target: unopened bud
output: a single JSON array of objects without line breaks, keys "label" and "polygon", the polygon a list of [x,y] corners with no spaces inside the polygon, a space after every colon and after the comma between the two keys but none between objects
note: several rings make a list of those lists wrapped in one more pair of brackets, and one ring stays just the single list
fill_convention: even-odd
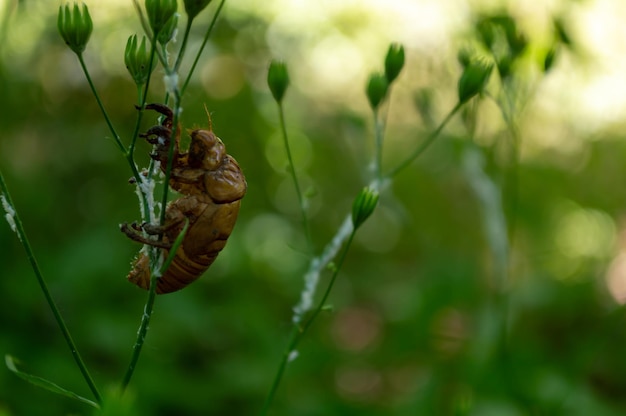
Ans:
[{"label": "unopened bud", "polygon": [[177,12],[177,4],[176,0],[145,0],[145,6],[150,26],[154,34],[158,35],[168,23],[169,19]]},{"label": "unopened bud", "polygon": [[269,68],[267,81],[271,92],[275,100],[279,103],[281,102],[286,91],[289,85],[289,77],[286,64],[280,61],[272,61]]},{"label": "unopened bud", "polygon": [[392,43],[389,47],[385,60],[385,77],[390,85],[397,77],[401,71],[404,65],[405,59],[404,49],[402,45],[397,43]]},{"label": "unopened bud", "polygon": [[183,0],[184,4],[185,10],[190,20],[194,19],[203,9],[207,7],[211,0]]},{"label": "unopened bud", "polygon": [[125,64],[131,76],[137,85],[142,85],[146,83],[148,78],[155,66],[150,67],[150,55],[146,47],[146,39],[144,35],[139,46],[137,40],[137,35],[131,35],[127,42],[124,56]]},{"label": "unopened bud", "polygon": [[366,94],[371,107],[373,110],[377,109],[386,96],[389,88],[389,83],[385,75],[376,73],[370,76],[368,83],[366,87]]},{"label": "unopened bud", "polygon": [[361,226],[373,212],[376,207],[379,197],[378,191],[369,187],[364,187],[354,200],[352,210],[352,221],[355,230]]},{"label": "unopened bud", "polygon": [[493,63],[489,62],[484,59],[472,59],[470,63],[465,68],[458,82],[458,92],[459,100],[462,104],[476,95],[482,92],[488,81],[493,68]]},{"label": "unopened bud", "polygon": [[158,34],[157,40],[161,45],[165,45],[175,38],[177,31],[179,13],[174,13],[166,23],[165,25]]},{"label": "unopened bud", "polygon": [[81,4],[81,8],[76,2],[71,8],[69,4],[59,7],[58,19],[57,23],[59,32],[67,45],[71,50],[80,55],[84,51],[93,29],[93,24],[86,4]]}]

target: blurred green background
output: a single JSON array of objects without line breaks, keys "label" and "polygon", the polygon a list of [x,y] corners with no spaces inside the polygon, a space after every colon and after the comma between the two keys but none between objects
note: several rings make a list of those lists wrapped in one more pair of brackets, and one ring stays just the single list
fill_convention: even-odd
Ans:
[{"label": "blurred green background", "polygon": [[[470,142],[486,157],[490,184],[509,184],[511,133],[493,100],[485,98],[475,107],[477,122],[473,136],[458,116],[430,150],[397,177],[357,237],[331,296],[334,311],[322,314],[298,348],[300,356],[289,365],[270,414],[277,415],[620,415],[626,413],[626,311],[626,243],[624,239],[626,196],[626,143],[623,136],[626,105],[625,5],[618,0],[529,2],[461,0],[329,1],[310,2],[229,0],[184,100],[183,125],[188,128],[206,126],[203,103],[211,111],[214,129],[245,171],[249,188],[235,229],[224,252],[203,278],[179,293],[158,297],[148,337],[130,391],[138,415],[258,415],[285,347],[307,264],[299,211],[279,134],[277,110],[264,81],[271,58],[285,59],[293,82],[286,98],[286,117],[298,173],[305,188],[313,191],[308,207],[317,250],[334,235],[359,189],[369,181],[373,139],[372,120],[363,91],[369,72],[379,71],[389,42],[401,42],[408,59],[389,102],[383,166],[391,168],[420,143],[455,103],[460,66],[455,56],[462,47],[479,45],[478,23],[486,16],[506,16],[528,43],[510,81],[520,147],[515,208],[505,213],[515,227],[507,280],[508,313],[493,303],[494,283],[498,278],[483,221],[483,210],[463,161]],[[0,49],[0,164],[42,269],[77,344],[102,391],[119,383],[128,363],[146,294],[124,280],[139,246],[121,235],[117,224],[140,219],[127,164],[114,144],[73,54],[66,48],[56,30],[57,1],[3,0]],[[0,221],[0,353],[17,356],[26,370],[90,397],[41,294],[22,248],[5,221]],[[95,29],[84,56],[108,111],[126,143],[134,125],[135,90],[122,61],[127,37],[141,30],[130,1],[88,1]],[[90,415],[87,406],[39,389],[0,368],[0,415]],[[198,16],[188,56],[194,53],[217,4]],[[149,101],[163,100],[162,70],[157,68]],[[542,69],[546,53],[557,44],[555,65],[546,74]],[[137,157],[145,164],[150,147],[141,143]],[[498,76],[494,75],[488,90],[500,91]],[[497,328],[506,319],[505,337]],[[157,121],[150,115],[143,129]],[[505,185],[506,198],[515,192]]]}]

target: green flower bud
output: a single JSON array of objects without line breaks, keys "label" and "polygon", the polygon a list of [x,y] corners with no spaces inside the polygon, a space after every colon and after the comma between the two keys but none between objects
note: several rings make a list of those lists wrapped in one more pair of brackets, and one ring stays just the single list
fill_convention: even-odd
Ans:
[{"label": "green flower bud", "polygon": [[132,35],[127,41],[124,58],[126,67],[128,70],[131,76],[137,85],[142,85],[146,83],[148,78],[155,66],[150,67],[150,55],[146,47],[146,39],[143,35],[140,45],[137,44],[137,35]]},{"label": "green flower bud", "polygon": [[178,19],[179,15],[178,13],[174,13],[166,23],[162,30],[158,33],[157,40],[161,45],[165,45],[171,41],[175,36],[177,32]]},{"label": "green flower bud", "polygon": [[284,62],[276,61],[272,61],[269,68],[267,81],[270,89],[275,100],[280,103],[289,85],[289,77],[286,64]]},{"label": "green flower bud", "polygon": [[82,8],[75,2],[72,9],[69,4],[59,7],[58,19],[57,23],[59,32],[67,45],[75,54],[80,54],[84,51],[93,29],[93,24],[86,5],[82,3]]},{"label": "green flower bud", "polygon": [[501,58],[497,59],[496,65],[501,79],[504,80],[508,78],[511,74],[512,70],[511,72],[513,61],[512,63],[512,58],[508,56],[502,56]]},{"label": "green flower bud", "polygon": [[185,10],[190,20],[194,19],[203,9],[207,7],[211,0],[183,0],[184,4]]},{"label": "green flower bud", "polygon": [[549,50],[544,58],[543,67],[545,73],[549,72],[552,67],[553,67],[555,60],[557,52],[557,46],[555,45]]},{"label": "green flower bud", "polygon": [[397,77],[401,71],[404,65],[405,59],[404,49],[402,45],[397,43],[392,43],[389,47],[385,60],[385,75],[388,83],[391,84]]},{"label": "green flower bud", "polygon": [[475,54],[473,50],[467,47],[463,47],[458,51],[457,56],[457,60],[461,65],[464,69],[468,66],[471,61],[471,60],[474,55]]},{"label": "green flower bud", "polygon": [[369,187],[364,187],[354,200],[352,210],[352,221],[355,230],[361,226],[373,212],[378,202],[379,196],[378,191]]},{"label": "green flower bud", "polygon": [[150,26],[154,34],[158,35],[168,23],[169,19],[177,12],[177,4],[176,0],[145,0],[145,6]]},{"label": "green flower bud", "polygon": [[464,70],[458,82],[458,92],[459,100],[462,104],[467,101],[484,89],[490,77],[493,67],[493,63],[489,62],[484,59],[473,59]]},{"label": "green flower bud", "polygon": [[386,96],[389,88],[389,83],[386,76],[382,74],[375,73],[370,76],[368,83],[366,87],[366,92],[371,108],[375,110],[379,106]]}]

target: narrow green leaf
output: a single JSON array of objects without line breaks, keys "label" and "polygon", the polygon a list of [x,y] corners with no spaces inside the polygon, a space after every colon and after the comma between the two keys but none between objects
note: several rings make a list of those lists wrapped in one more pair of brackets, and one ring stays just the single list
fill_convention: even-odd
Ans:
[{"label": "narrow green leaf", "polygon": [[17,361],[11,355],[5,355],[5,362],[8,369],[19,377],[29,382],[34,385],[52,392],[80,401],[98,409],[101,407],[98,404],[77,394],[63,388],[52,382],[37,376],[31,375],[23,372],[17,369],[16,364]]}]

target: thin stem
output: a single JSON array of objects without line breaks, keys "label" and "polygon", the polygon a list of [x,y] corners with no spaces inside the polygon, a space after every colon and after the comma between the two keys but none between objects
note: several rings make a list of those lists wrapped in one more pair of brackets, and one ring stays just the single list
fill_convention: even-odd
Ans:
[{"label": "thin stem", "polygon": [[429,147],[438,137],[443,129],[457,112],[461,109],[464,103],[458,102],[439,125],[427,138],[412,154],[389,173],[385,176],[388,178],[391,178],[407,167]]},{"label": "thin stem", "polygon": [[374,174],[377,179],[380,180],[382,179],[382,160],[383,138],[383,124],[380,119],[378,110],[377,108],[373,110],[373,114],[375,130],[375,138],[374,161]]},{"label": "thin stem", "polygon": [[210,34],[211,34],[222,8],[226,0],[222,0],[219,5],[206,33],[200,48],[195,56],[194,61],[182,87],[180,90],[180,96],[184,95],[184,93],[190,81],[191,77],[194,72],[197,65],[200,57],[208,41]]},{"label": "thin stem", "polygon": [[100,405],[102,402],[101,396],[76,346],[56,304],[47,286],[47,284],[41,272],[18,213],[15,209],[7,186],[5,182],[1,170],[0,173],[0,193],[5,200],[3,205],[7,211],[7,219],[11,218],[12,223],[20,241],[26,252],[27,257],[36,276],[38,283],[60,329],[64,337],[73,357],[79,369],[96,400]]},{"label": "thin stem", "polygon": [[164,182],[164,187],[162,197],[160,217],[160,224],[163,225],[165,220],[166,207],[168,200],[169,182],[173,165],[174,150],[176,143],[176,138],[178,133],[178,116],[180,112],[180,95],[175,91],[174,98],[174,113],[172,125],[172,130],[170,140],[170,144]]},{"label": "thin stem", "polygon": [[186,25],[182,43],[180,48],[178,54],[174,67],[174,71],[178,72],[180,66],[182,62],[182,59],[184,55],[191,28],[193,21],[193,19],[188,19]]},{"label": "thin stem", "polygon": [[[126,150],[110,119],[98,94],[85,63],[82,54],[77,54],[79,61],[87,80],[90,87],[101,111],[119,149],[125,154]],[[136,166],[134,169],[136,170]]]},{"label": "thin stem", "polygon": [[313,244],[307,217],[306,212],[306,205],[297,177],[289,143],[285,120],[283,107],[281,103],[278,103],[279,115],[281,131],[288,161],[289,170],[293,180],[301,212],[303,226],[306,236],[309,253],[313,253]]},{"label": "thin stem", "polygon": [[[136,183],[139,188],[139,193],[141,200],[141,205],[143,208],[143,217],[146,221],[150,221],[151,215],[150,209],[148,201],[151,196],[147,194],[147,190],[139,185],[145,182],[138,172],[134,158],[134,152],[143,116],[152,73],[150,73],[143,88],[139,84],[137,87],[138,114],[128,150],[125,155],[133,173]],[[156,47],[154,42],[152,42],[149,63],[151,69],[154,64],[154,59],[156,52]]]},{"label": "thin stem", "polygon": [[133,347],[133,350],[130,362],[121,384],[121,392],[125,391],[131,379],[135,369],[144,344],[145,338],[147,333],[156,295],[156,284],[153,283],[151,278],[151,282],[146,303],[144,307],[144,311],[138,332],[136,341]]},{"label": "thin stem", "polygon": [[334,269],[333,273],[326,288],[325,292],[317,306],[303,324],[295,322],[291,332],[288,344],[285,350],[273,382],[262,409],[261,415],[266,415],[272,403],[286,369],[288,362],[293,359],[293,355],[297,346],[307,331],[323,309],[335,282],[338,274],[344,262],[354,237],[356,230],[353,228],[347,239],[347,241]]}]

